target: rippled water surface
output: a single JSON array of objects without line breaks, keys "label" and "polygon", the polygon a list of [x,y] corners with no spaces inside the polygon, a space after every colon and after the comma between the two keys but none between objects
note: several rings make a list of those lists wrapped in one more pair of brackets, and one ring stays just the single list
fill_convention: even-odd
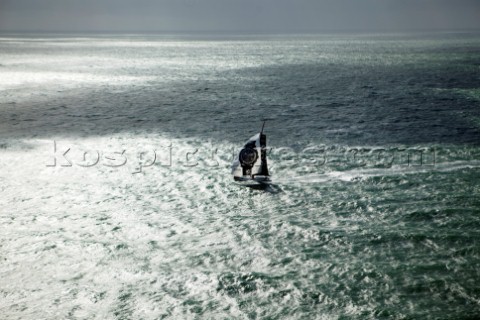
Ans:
[{"label": "rippled water surface", "polygon": [[[194,36],[1,36],[0,49],[0,319],[366,319],[478,319],[480,312],[480,35],[469,34],[401,35],[378,35],[206,37]],[[261,127],[261,117],[270,119],[266,124],[271,172],[275,185],[262,191],[233,185],[229,167],[234,152]]]}]

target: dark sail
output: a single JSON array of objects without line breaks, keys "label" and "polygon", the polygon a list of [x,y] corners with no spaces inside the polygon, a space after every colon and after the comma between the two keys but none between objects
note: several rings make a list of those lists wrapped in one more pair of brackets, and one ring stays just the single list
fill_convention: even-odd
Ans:
[{"label": "dark sail", "polygon": [[261,156],[261,166],[260,175],[269,176],[269,173],[267,163],[267,159],[266,152],[267,154],[266,141],[266,135],[262,133],[260,135]]}]

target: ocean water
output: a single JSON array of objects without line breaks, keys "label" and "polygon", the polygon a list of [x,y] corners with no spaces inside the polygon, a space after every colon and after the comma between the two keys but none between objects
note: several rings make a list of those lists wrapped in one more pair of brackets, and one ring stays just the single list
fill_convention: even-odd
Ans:
[{"label": "ocean water", "polygon": [[[479,319],[480,309],[480,34],[439,34],[239,36],[163,35],[83,36],[1,35],[0,41],[0,319]],[[268,119],[266,126],[269,165],[274,185],[262,191],[233,185],[229,163],[245,140],[260,130],[263,117]]]}]

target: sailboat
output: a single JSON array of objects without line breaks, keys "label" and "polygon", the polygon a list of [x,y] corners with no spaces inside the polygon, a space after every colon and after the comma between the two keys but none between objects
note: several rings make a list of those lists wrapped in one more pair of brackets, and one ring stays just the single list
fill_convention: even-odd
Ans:
[{"label": "sailboat", "polygon": [[232,174],[235,182],[242,185],[249,186],[254,186],[271,185],[271,180],[267,164],[266,143],[266,136],[263,132],[265,124],[265,121],[264,121],[260,132],[253,136],[247,141],[234,160],[232,164]]}]

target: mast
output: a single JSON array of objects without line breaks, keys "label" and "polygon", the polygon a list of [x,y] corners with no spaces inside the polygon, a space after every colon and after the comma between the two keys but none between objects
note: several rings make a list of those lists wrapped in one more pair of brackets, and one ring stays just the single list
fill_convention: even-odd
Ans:
[{"label": "mast", "polygon": [[263,130],[266,122],[266,119],[264,119],[263,122],[260,134],[261,136],[263,134]]}]

